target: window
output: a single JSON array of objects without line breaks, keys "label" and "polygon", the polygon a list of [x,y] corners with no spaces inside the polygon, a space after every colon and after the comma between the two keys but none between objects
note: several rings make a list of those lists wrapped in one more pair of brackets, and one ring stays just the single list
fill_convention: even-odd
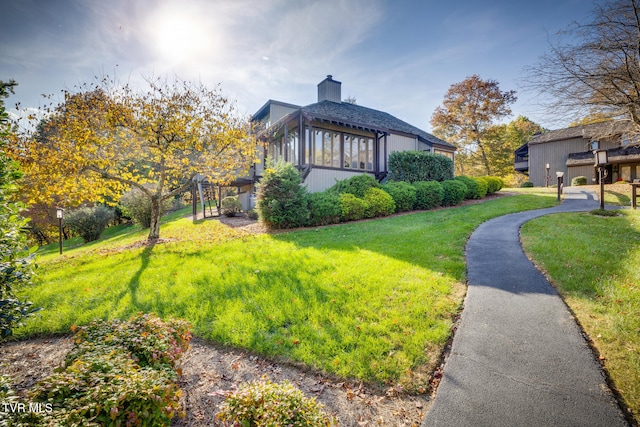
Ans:
[{"label": "window", "polygon": [[314,147],[313,164],[334,168],[339,168],[374,171],[374,142],[373,138],[352,135],[339,132],[317,129],[314,133]]},{"label": "window", "polygon": [[287,160],[295,165],[299,164],[298,163],[298,152],[299,138],[298,127],[288,131],[287,152]]}]

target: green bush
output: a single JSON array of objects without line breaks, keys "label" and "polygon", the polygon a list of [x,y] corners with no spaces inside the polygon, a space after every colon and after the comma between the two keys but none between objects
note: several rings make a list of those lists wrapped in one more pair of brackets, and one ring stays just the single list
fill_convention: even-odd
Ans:
[{"label": "green bush", "polygon": [[587,178],[584,176],[575,176],[571,181],[571,186],[580,186],[587,185]]},{"label": "green bush", "polygon": [[259,215],[257,210],[255,208],[253,209],[249,209],[251,210],[247,211],[247,217],[250,219],[255,220],[259,219]]},{"label": "green bush", "polygon": [[318,226],[332,224],[340,222],[341,212],[341,207],[340,196],[334,193],[325,191],[325,192],[310,193],[307,198],[307,200],[309,211],[309,220],[308,225],[313,226]]},{"label": "green bush", "polygon": [[387,216],[393,214],[395,211],[395,203],[392,197],[385,191],[379,188],[369,188],[365,194],[364,199],[368,206],[366,213],[366,217],[374,217]]},{"label": "green bush", "polygon": [[102,205],[98,205],[93,207],[82,207],[74,210],[67,213],[64,219],[65,223],[74,234],[81,236],[85,243],[98,240],[100,236],[106,227],[114,218],[114,210]]},{"label": "green bush", "polygon": [[486,197],[488,190],[488,182],[485,178],[481,177],[473,177],[475,178],[471,178],[478,184],[478,198],[480,199]]},{"label": "green bush", "polygon": [[458,176],[454,179],[462,183],[466,186],[465,199],[480,199],[480,189],[478,183],[472,178],[467,176],[461,175],[463,176]]},{"label": "green bush", "polygon": [[399,182],[390,182],[382,186],[383,190],[390,194],[394,201],[396,206],[396,212],[402,212],[412,210],[416,202],[416,190],[412,185],[407,182],[397,181]]},{"label": "green bush", "polygon": [[411,183],[422,181],[441,181],[453,179],[453,173],[454,169],[453,162],[450,158],[442,155],[423,151],[398,151],[393,152],[389,155],[388,166],[389,169],[388,180],[393,181],[402,181]]},{"label": "green bush", "polygon": [[340,217],[342,221],[353,221],[362,219],[367,217],[368,203],[363,199],[357,197],[350,193],[344,193],[339,195],[341,213]]},{"label": "green bush", "polygon": [[328,191],[338,194],[348,193],[354,195],[359,198],[363,198],[368,189],[373,188],[380,188],[380,185],[372,175],[364,173],[364,174],[356,175],[350,178],[336,182]]},{"label": "green bush", "polygon": [[238,201],[238,196],[229,196],[221,199],[221,213],[228,217],[233,217],[237,215],[241,210],[241,204],[239,200]]},{"label": "green bush", "polygon": [[182,412],[179,399],[180,391],[175,382],[177,375],[174,369],[176,361],[187,348],[190,337],[189,326],[186,322],[178,320],[163,321],[153,315],[139,314],[124,322],[94,322],[87,327],[79,328],[74,337],[74,347],[67,356],[64,367],[56,373],[36,384],[29,392],[29,397],[32,402],[50,406],[50,411],[17,414],[16,425],[44,426],[55,425],[86,425],[169,426],[174,415]]},{"label": "green bush", "polygon": [[[122,210],[124,216],[131,219],[134,223],[139,225],[143,228],[149,228],[151,221],[151,199],[138,188],[133,188],[121,195],[120,203]],[[162,216],[165,213],[171,208],[172,202],[170,198],[161,203],[160,209],[161,209],[160,215]]]},{"label": "green bush", "polygon": [[308,224],[309,214],[307,203],[306,190],[302,185],[302,179],[299,173],[291,163],[279,162],[273,167],[267,168],[261,181],[258,186],[257,207],[260,217],[267,227],[274,229],[294,228]]},{"label": "green bush", "polygon": [[487,194],[492,194],[500,190],[504,187],[504,180],[501,178],[493,176],[487,176],[483,178],[487,181],[488,185]]},{"label": "green bush", "polygon": [[243,384],[225,399],[217,416],[218,420],[232,422],[234,426],[242,426],[268,427],[277,426],[306,427],[327,427],[333,424],[331,419],[323,412],[324,408],[312,398],[306,397],[302,392],[287,381],[277,384],[268,381]]},{"label": "green bush", "polygon": [[443,197],[442,206],[454,206],[460,204],[465,198],[466,193],[467,195],[468,188],[462,181],[455,179],[442,182],[441,184],[443,188]]},{"label": "green bush", "polygon": [[527,182],[523,182],[520,186],[522,188],[533,188],[534,186],[534,184],[532,182],[528,181]]},{"label": "green bush", "polygon": [[420,181],[413,184],[413,185],[416,190],[416,200],[414,208],[420,210],[429,210],[441,206],[444,193],[442,186],[438,181]]}]

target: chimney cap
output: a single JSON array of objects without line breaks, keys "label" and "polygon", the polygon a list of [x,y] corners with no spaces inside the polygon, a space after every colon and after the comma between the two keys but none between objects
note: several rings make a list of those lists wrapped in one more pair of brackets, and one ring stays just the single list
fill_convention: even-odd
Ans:
[{"label": "chimney cap", "polygon": [[328,76],[327,74],[327,79],[331,80],[332,79],[332,75],[330,73]]}]

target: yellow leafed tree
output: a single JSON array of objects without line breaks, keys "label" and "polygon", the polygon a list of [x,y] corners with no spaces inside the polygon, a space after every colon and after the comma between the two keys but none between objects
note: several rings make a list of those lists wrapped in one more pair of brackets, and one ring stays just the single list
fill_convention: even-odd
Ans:
[{"label": "yellow leafed tree", "polygon": [[224,184],[248,173],[250,167],[257,159],[257,144],[252,135],[249,120],[237,114],[233,103],[223,96],[218,88],[211,90],[202,85],[179,80],[147,80],[148,88],[144,91],[136,91],[128,85],[117,87],[107,87],[106,80],[77,93],[66,93],[63,101],[37,126],[37,130],[17,139],[9,150],[12,156],[22,164],[28,185],[24,187],[32,203],[49,203],[56,199],[70,206],[86,201],[116,200],[124,189],[136,187],[151,201],[151,224],[148,239],[153,240],[159,237],[160,208],[163,201],[183,193],[191,187],[193,178],[199,174],[214,182]]}]

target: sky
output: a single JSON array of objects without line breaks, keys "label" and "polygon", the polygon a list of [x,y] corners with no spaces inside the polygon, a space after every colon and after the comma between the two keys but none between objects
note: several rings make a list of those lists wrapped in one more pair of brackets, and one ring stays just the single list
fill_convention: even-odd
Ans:
[{"label": "sky", "polygon": [[219,84],[224,94],[236,100],[239,113],[253,115],[269,98],[302,106],[317,102],[317,84],[330,74],[342,84],[342,98],[355,97],[358,105],[385,111],[426,131],[431,131],[430,118],[451,86],[474,74],[497,81],[502,91],[515,90],[518,100],[512,107],[512,120],[521,114],[551,130],[568,125],[540,104],[536,94],[523,90],[526,67],[534,65],[548,49],[548,39],[574,21],[585,22],[593,11],[594,0],[315,0],[0,0],[0,81],[17,80],[16,93],[4,103],[9,111],[19,102],[22,108],[34,108],[45,104],[44,94],[58,99],[62,90],[72,90],[98,76],[109,75],[134,86],[143,84],[145,77],[173,77],[202,83],[211,88]]}]

